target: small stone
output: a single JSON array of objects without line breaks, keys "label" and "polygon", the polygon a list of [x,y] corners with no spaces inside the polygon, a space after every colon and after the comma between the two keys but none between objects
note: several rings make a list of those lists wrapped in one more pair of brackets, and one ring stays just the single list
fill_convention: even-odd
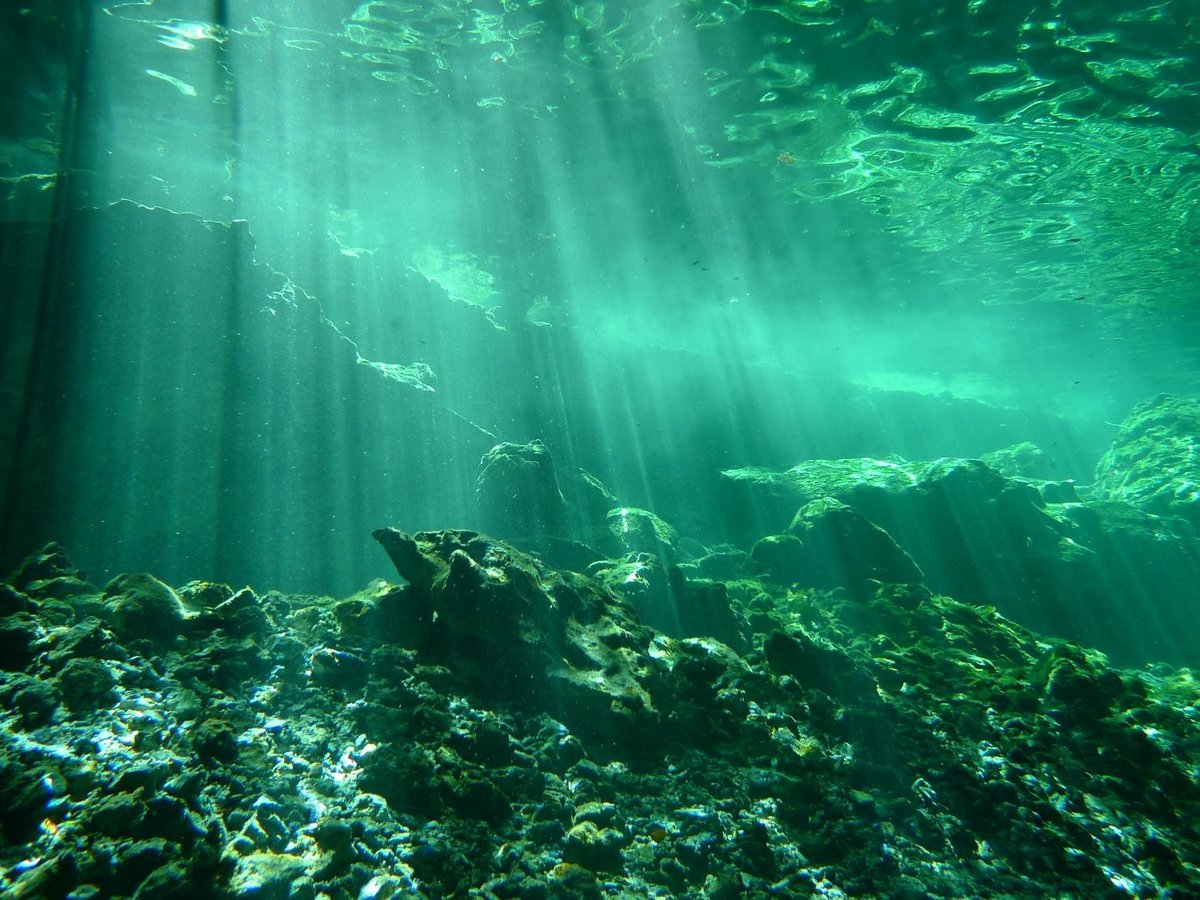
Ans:
[{"label": "small stone", "polygon": [[567,834],[563,858],[567,862],[575,863],[591,870],[618,873],[623,870],[624,864],[621,850],[629,842],[622,832],[610,827],[601,828],[588,820],[572,827]]},{"label": "small stone", "polygon": [[353,689],[362,686],[366,681],[370,667],[368,661],[357,654],[326,647],[317,650],[312,653],[309,660],[311,681],[317,685],[345,689]]},{"label": "small stone", "polygon": [[240,859],[229,886],[229,896],[252,898],[256,900],[288,900],[292,884],[307,875],[307,863],[302,859],[293,855],[259,852],[254,852]]}]

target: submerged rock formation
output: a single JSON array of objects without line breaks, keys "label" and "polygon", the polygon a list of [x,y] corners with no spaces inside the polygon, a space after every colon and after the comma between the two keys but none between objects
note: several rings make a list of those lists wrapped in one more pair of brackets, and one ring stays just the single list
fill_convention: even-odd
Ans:
[{"label": "submerged rock formation", "polygon": [[567,529],[568,507],[561,491],[552,456],[542,441],[535,440],[526,444],[500,443],[489,450],[481,460],[476,489],[480,523],[484,529],[508,539],[537,537],[547,534],[561,534]]},{"label": "submerged rock formation", "polygon": [[[752,547],[746,569],[784,585],[824,589],[839,587],[857,598],[871,592],[873,582],[915,582],[963,600],[988,603],[1027,627],[1100,648],[1125,664],[1161,659],[1192,665],[1200,664],[1200,647],[1190,624],[1200,612],[1200,541],[1190,521],[1170,514],[1161,492],[1147,481],[1151,477],[1136,465],[1123,480],[1113,473],[1119,453],[1114,449],[1100,468],[1110,477],[1090,490],[1070,482],[1046,482],[1002,473],[981,460],[942,459],[931,461],[856,459],[806,461],[784,472],[744,468],[723,473],[729,480],[761,494],[770,506],[789,502],[800,508],[786,532],[759,539]],[[1033,458],[1034,451],[1025,445],[993,458],[1013,471],[1013,458]],[[1116,483],[1141,486],[1124,493],[1147,500],[1141,505],[1113,498]],[[1180,461],[1162,471],[1177,483]]]},{"label": "submerged rock formation", "polygon": [[1139,404],[1122,423],[1112,445],[1098,463],[1093,491],[1100,498],[1131,503],[1151,513],[1183,517],[1200,528],[1200,402],[1163,394]]},{"label": "submerged rock formation", "polygon": [[[714,639],[673,639],[638,621],[631,606],[594,578],[549,567],[505,544],[463,530],[406,535],[388,528],[375,534],[407,583],[376,582],[346,599],[256,592],[197,581],[174,589],[140,575],[95,588],[52,546],[27,563],[0,592],[0,701],[0,891],[6,896],[256,897],[479,896],[1025,896],[1188,895],[1200,892],[1197,840],[1200,690],[1188,672],[1115,670],[1095,651],[1033,635],[990,610],[941,597],[916,584],[875,584],[869,593],[775,587],[742,577],[716,582],[694,578],[679,589],[716,591],[754,629],[737,652]],[[163,611],[151,632],[119,612],[133,597]]]}]

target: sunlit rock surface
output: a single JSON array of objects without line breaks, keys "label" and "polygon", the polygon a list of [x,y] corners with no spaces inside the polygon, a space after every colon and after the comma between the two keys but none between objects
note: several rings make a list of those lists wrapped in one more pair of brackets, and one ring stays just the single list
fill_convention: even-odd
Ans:
[{"label": "sunlit rock surface", "polygon": [[1024,896],[1189,895],[1200,890],[1197,837],[1200,690],[1188,671],[1116,669],[1094,650],[1035,636],[990,610],[938,596],[919,586],[880,584],[870,597],[722,582],[756,629],[740,654],[712,638],[672,639],[637,621],[628,604],[587,576],[552,570],[503,544],[469,532],[383,532],[376,533],[407,584],[375,583],[348,599],[264,593],[198,582],[172,589],[139,575],[118,582],[182,604],[175,646],[105,625],[94,614],[111,607],[54,546],[28,562],[5,588],[0,632],[7,647],[0,685],[6,715],[0,722],[0,887],[6,896],[325,896],[546,896]]},{"label": "sunlit rock surface", "polygon": [[1121,424],[1110,448],[1097,465],[1094,491],[1098,497],[1131,503],[1151,513],[1181,517],[1200,527],[1200,402],[1161,394],[1138,405]]}]

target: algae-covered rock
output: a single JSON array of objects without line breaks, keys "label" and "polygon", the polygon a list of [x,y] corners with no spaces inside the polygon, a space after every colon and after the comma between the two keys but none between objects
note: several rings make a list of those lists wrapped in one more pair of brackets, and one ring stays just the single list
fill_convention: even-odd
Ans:
[{"label": "algae-covered rock", "polygon": [[1029,442],[1022,442],[1017,444],[984,454],[980,458],[984,463],[1004,475],[1036,478],[1042,473],[1045,464],[1046,454],[1039,447]]},{"label": "algae-covered rock", "polygon": [[14,573],[9,576],[8,583],[17,590],[36,598],[52,598],[64,600],[96,592],[96,588],[72,564],[64,548],[55,542],[49,542],[36,553],[26,558]]},{"label": "algae-covered rock", "polygon": [[309,658],[309,677],[314,685],[350,690],[361,687],[366,681],[369,671],[369,661],[359,654],[329,647],[323,647],[314,651]]},{"label": "algae-covered rock", "polygon": [[0,670],[18,671],[27,667],[36,656],[36,645],[41,636],[36,619],[25,613],[0,617]]},{"label": "algae-covered rock", "polygon": [[822,645],[803,632],[787,633],[776,631],[768,636],[764,644],[764,653],[773,672],[794,677],[800,683],[833,696],[853,701],[864,697],[872,686],[870,679],[859,668],[851,657],[835,648]]},{"label": "algae-covered rock", "polygon": [[145,639],[157,643],[173,643],[179,636],[185,620],[185,609],[179,597],[171,587],[149,574],[120,574],[105,587],[104,597],[108,606],[108,617],[115,632],[126,640]]},{"label": "algae-covered rock", "polygon": [[[741,655],[713,637],[675,639],[638,623],[623,600],[588,576],[554,570],[510,547],[471,532],[387,533],[379,535],[410,584],[375,583],[347,600],[269,592],[251,604],[270,626],[268,634],[231,634],[212,611],[236,595],[216,591],[172,646],[114,634],[95,621],[42,624],[43,604],[23,611],[45,629],[44,647],[21,672],[0,671],[0,703],[16,713],[0,721],[0,822],[5,896],[544,896],[805,896],[836,891],[849,896],[1108,896],[1117,876],[1138,895],[1196,894],[1196,844],[1199,690],[1189,670],[1116,670],[1099,652],[1034,635],[990,608],[959,603],[917,584],[882,584],[868,597],[748,581],[708,582],[649,559],[671,590],[751,611],[763,638]],[[1181,540],[1191,526],[1119,503],[1093,501],[1073,508],[1067,527],[1094,527]],[[88,687],[105,680],[110,694],[56,711],[71,682]],[[386,623],[407,609],[420,627],[395,630]],[[817,501],[813,516],[842,513],[841,505]]]},{"label": "algae-covered rock", "polygon": [[899,491],[917,482],[926,470],[928,464],[911,462],[897,458],[874,458],[864,457],[851,459],[816,459],[803,462],[784,472],[752,467],[724,470],[721,475],[730,481],[751,484],[767,492],[797,500],[801,504],[826,496],[845,500],[856,491],[865,488]]},{"label": "algae-covered rock", "polygon": [[623,867],[622,849],[627,842],[625,835],[616,829],[605,826],[599,826],[592,821],[586,820],[575,825],[567,832],[563,858],[565,862],[576,864],[593,871],[604,872],[620,872]]},{"label": "algae-covered rock", "polygon": [[231,896],[261,898],[261,900],[289,900],[293,883],[308,871],[307,863],[302,857],[279,853],[256,852],[238,860],[236,869],[230,883]]},{"label": "algae-covered rock", "polygon": [[747,648],[746,624],[732,606],[725,583],[717,580],[687,577],[689,571],[678,565],[665,565],[655,554],[631,553],[618,559],[601,561],[590,567],[588,574],[631,604],[641,622],[671,637],[713,637],[742,652]]},{"label": "algae-covered rock", "polygon": [[[980,460],[948,458],[924,462],[866,459],[810,460],[782,473],[757,473],[755,482],[771,492],[786,492],[802,505],[825,497],[846,505],[884,531],[911,561],[912,567],[893,549],[884,550],[886,540],[851,514],[827,507],[821,531],[831,548],[847,541],[838,535],[851,527],[860,538],[857,547],[874,546],[880,570],[898,578],[922,580],[935,591],[966,600],[995,604],[1035,626],[1049,621],[1043,617],[1042,574],[1076,555],[1070,524],[1050,513],[1037,488],[1024,480],[1006,477]],[[755,571],[775,572],[776,579],[822,562],[807,557],[803,548],[778,538],[753,546],[750,562]],[[833,581],[856,581],[859,593],[869,590],[863,580],[847,570]],[[745,469],[725,476],[747,479]]]},{"label": "algae-covered rock", "polygon": [[400,572],[410,583],[410,601],[425,612],[426,632],[416,636],[415,647],[425,660],[446,666],[465,689],[524,708],[550,700],[550,713],[582,730],[614,733],[632,725],[636,734],[655,720],[654,704],[640,681],[644,650],[651,638],[624,603],[592,581],[573,573],[553,573],[533,558],[499,542],[467,531],[423,532],[411,537],[391,528],[374,532]]},{"label": "algae-covered rock", "polygon": [[789,534],[763,536],[753,544],[746,561],[746,571],[753,573],[760,573],[768,576],[775,584],[790,585],[804,572],[808,560],[802,540]]},{"label": "algae-covered rock", "polygon": [[1138,404],[1122,423],[1111,446],[1098,463],[1093,491],[1099,498],[1129,502],[1155,513],[1182,516],[1200,527],[1200,407],[1200,402],[1164,394]]}]

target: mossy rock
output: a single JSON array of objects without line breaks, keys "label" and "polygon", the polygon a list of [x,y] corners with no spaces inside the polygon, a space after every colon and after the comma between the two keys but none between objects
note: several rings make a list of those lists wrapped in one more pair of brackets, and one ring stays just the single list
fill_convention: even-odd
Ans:
[{"label": "mossy rock", "polygon": [[1164,394],[1138,404],[1123,422],[1111,446],[1098,463],[1093,491],[1100,498],[1130,502],[1152,512],[1181,516],[1200,526],[1200,455],[1196,449],[1200,441],[1200,402]]},{"label": "mossy rock", "polygon": [[173,589],[152,575],[138,573],[117,575],[105,588],[104,597],[107,603],[109,623],[121,640],[145,639],[157,644],[170,644],[175,642],[183,630],[186,614],[183,604]]}]

